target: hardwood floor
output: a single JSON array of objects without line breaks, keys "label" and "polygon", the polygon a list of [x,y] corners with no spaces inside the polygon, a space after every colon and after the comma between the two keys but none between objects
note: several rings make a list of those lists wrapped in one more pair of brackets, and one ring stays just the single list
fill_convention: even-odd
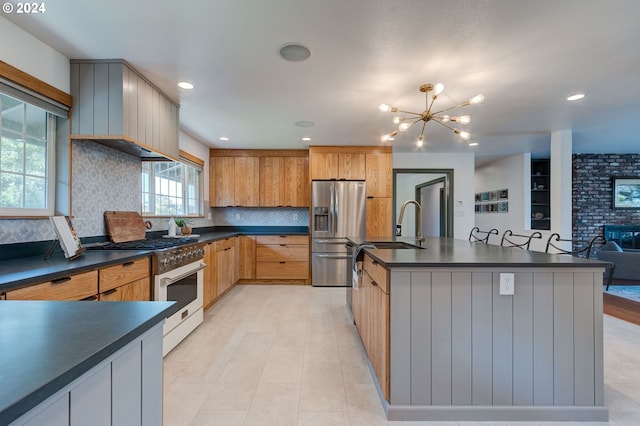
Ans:
[{"label": "hardwood floor", "polygon": [[603,309],[604,313],[640,326],[640,302],[605,293],[603,295]]}]

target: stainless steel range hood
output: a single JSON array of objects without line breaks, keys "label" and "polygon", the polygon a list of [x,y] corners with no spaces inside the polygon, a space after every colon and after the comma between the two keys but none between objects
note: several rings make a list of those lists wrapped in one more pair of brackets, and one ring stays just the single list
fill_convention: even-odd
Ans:
[{"label": "stainless steel range hood", "polygon": [[123,59],[109,59],[107,60],[71,60],[71,92],[73,100],[71,140],[89,140],[100,143],[144,159],[162,159],[177,160],[179,156],[178,137],[179,105],[171,99]]}]

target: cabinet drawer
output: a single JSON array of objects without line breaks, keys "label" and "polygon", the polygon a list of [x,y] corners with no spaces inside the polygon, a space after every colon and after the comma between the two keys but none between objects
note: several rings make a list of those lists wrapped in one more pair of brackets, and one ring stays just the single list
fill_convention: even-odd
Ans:
[{"label": "cabinet drawer", "polygon": [[229,238],[215,242],[216,246],[216,251],[221,251],[226,249],[233,248],[235,247],[236,239],[236,237],[231,237],[233,238]]},{"label": "cabinet drawer", "polygon": [[256,244],[273,245],[279,244],[296,245],[309,245],[309,239],[307,235],[260,235],[256,237]]},{"label": "cabinet drawer", "polygon": [[136,280],[138,280],[149,276],[150,268],[149,258],[144,258],[133,261],[100,269],[99,274],[99,292],[104,292]]},{"label": "cabinet drawer", "polygon": [[97,271],[87,272],[65,277],[35,285],[6,292],[6,300],[79,300],[96,295],[98,291],[98,275]]},{"label": "cabinet drawer", "polygon": [[256,251],[256,261],[308,261],[309,257],[309,246],[291,245],[281,244],[279,245],[258,245]]},{"label": "cabinet drawer", "polygon": [[388,294],[388,271],[384,267],[368,256],[364,256],[364,269],[369,275],[374,282],[381,288],[384,293]]},{"label": "cabinet drawer", "polygon": [[146,277],[124,285],[104,291],[99,296],[99,301],[150,301],[150,279]]},{"label": "cabinet drawer", "polygon": [[256,262],[256,279],[308,279],[309,275],[309,262],[300,262],[296,261],[286,262],[279,262],[271,261],[267,262]]}]

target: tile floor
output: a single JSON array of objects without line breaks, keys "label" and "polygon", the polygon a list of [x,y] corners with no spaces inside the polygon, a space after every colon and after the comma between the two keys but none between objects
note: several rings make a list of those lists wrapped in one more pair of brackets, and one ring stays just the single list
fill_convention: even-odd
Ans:
[{"label": "tile floor", "polygon": [[[549,426],[560,423],[506,422],[390,422],[386,420],[365,360],[365,353],[354,326],[349,321],[346,309],[344,288],[315,288],[307,286],[258,286],[238,285],[205,314],[205,322],[164,359],[164,426],[189,425],[251,426],[256,425],[462,425],[502,425]],[[606,403],[610,408],[610,425],[640,425],[640,327],[605,315],[604,326]],[[607,423],[569,423],[575,425],[590,425]]]}]

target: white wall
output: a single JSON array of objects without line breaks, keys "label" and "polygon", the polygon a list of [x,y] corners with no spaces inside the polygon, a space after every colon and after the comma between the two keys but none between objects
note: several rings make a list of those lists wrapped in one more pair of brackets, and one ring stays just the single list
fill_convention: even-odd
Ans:
[{"label": "white wall", "polygon": [[1,60],[67,93],[70,93],[70,64],[68,58],[46,44],[40,41],[0,15],[0,56]]},{"label": "white wall", "polygon": [[474,208],[474,202],[475,162],[473,154],[421,153],[393,153],[393,169],[453,169],[453,181],[454,217],[453,222],[454,238],[461,239],[467,239],[470,231],[475,225]]},{"label": "white wall", "polygon": [[423,234],[426,236],[440,236],[440,193],[443,188],[444,190],[444,182],[440,182],[429,186],[421,188],[421,201],[423,209],[422,216],[422,222]]},{"label": "white wall", "polygon": [[[396,177],[395,221],[399,216],[400,210],[403,203],[407,200],[412,199],[416,199],[415,186],[445,176],[444,174],[419,173],[421,174],[398,174]],[[406,209],[402,226],[402,236],[412,236],[416,235],[415,228],[415,206],[409,205]],[[423,235],[427,236],[432,235],[426,232],[426,223],[423,222]],[[424,217],[424,211],[427,207],[424,200],[422,203]]]},{"label": "white wall", "polygon": [[[476,171],[475,192],[481,192],[504,189],[508,189],[508,213],[475,213],[475,224],[482,230],[498,229],[498,236],[491,236],[489,242],[499,245],[503,233],[509,229],[515,234],[526,235],[531,235],[529,214],[530,216],[530,164],[531,158],[529,152],[505,158],[480,167]],[[537,251],[543,251],[551,231],[540,231],[543,235],[541,239],[533,239],[530,248]]]}]

